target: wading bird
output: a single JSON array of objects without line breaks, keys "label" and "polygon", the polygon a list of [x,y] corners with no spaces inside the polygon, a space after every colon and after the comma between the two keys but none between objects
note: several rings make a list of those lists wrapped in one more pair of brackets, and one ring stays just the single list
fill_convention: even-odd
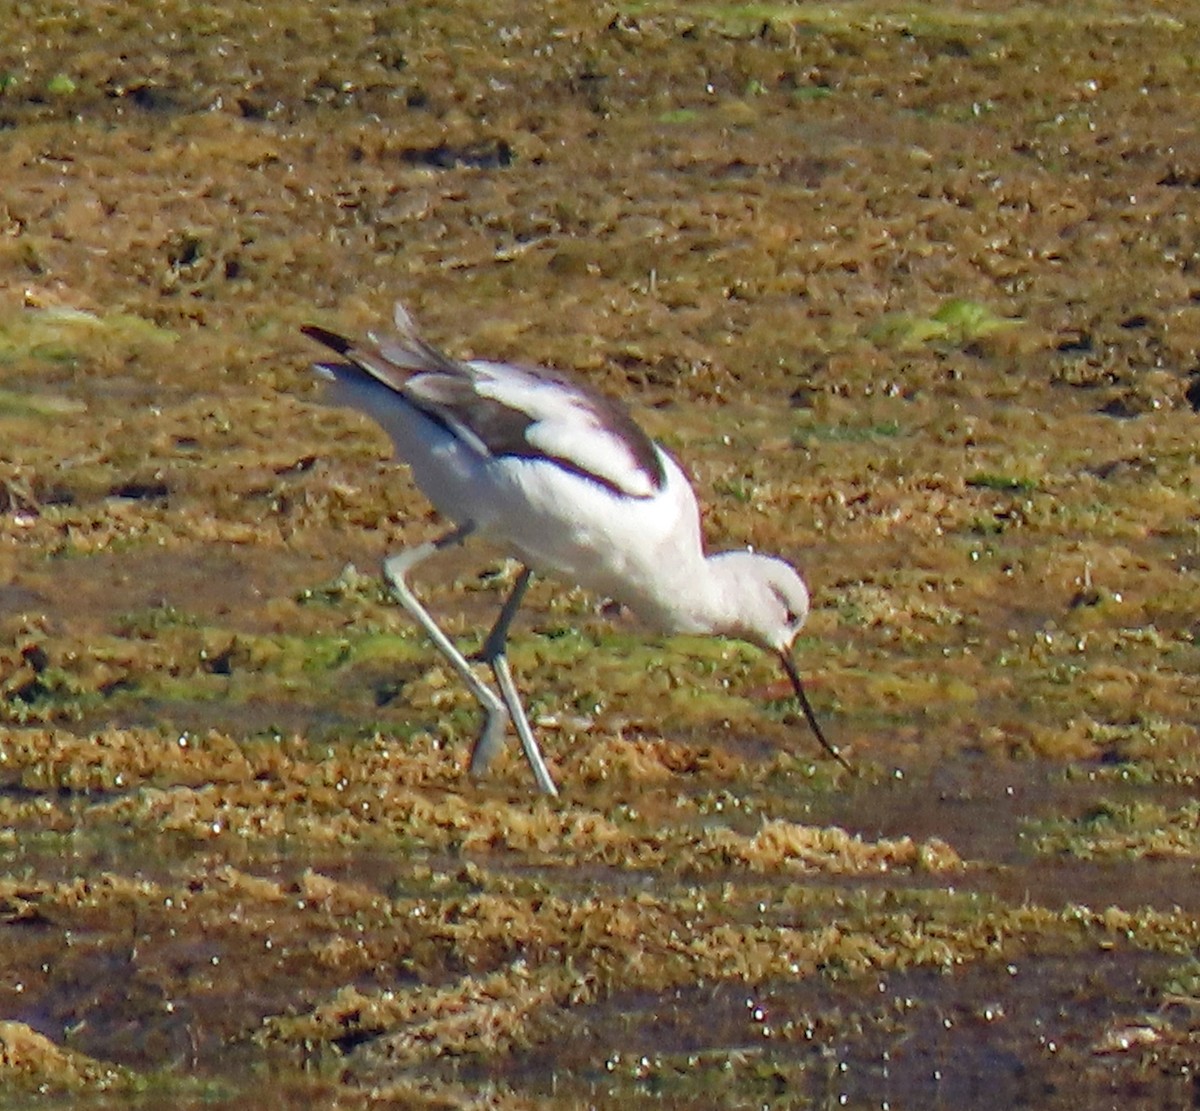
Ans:
[{"label": "wading bird", "polygon": [[[363,345],[315,325],[302,332],[339,356],[315,367],[331,385],[332,400],[361,410],[383,427],[423,493],[454,526],[443,535],[385,559],[384,575],[394,595],[441,651],[484,709],[484,721],[471,757],[471,774],[480,775],[500,748],[510,717],[541,792],[557,793],[517,693],[505,653],[508,630],[534,573],[552,575],[624,604],[650,626],[667,633],[708,634],[742,639],[776,655],[810,726],[824,749],[848,769],[849,765],[823,735],[792,659],[792,646],[809,612],[809,595],[801,576],[785,561],[744,550],[705,555],[697,502],[690,482],[676,461],[640,429],[622,405],[561,371],[450,357],[425,340],[404,307],[395,305],[395,334],[374,335]],[[490,666],[497,689],[483,682],[413,593],[407,575],[426,558],[477,533],[520,560],[522,568],[476,658]]]}]

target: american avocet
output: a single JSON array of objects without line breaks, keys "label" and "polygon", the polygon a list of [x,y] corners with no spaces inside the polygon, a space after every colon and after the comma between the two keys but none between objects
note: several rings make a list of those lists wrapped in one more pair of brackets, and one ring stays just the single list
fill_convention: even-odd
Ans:
[{"label": "american avocet", "polygon": [[[782,664],[809,725],[826,752],[850,768],[824,736],[802,686],[790,651],[809,610],[809,594],[799,574],[785,561],[741,550],[705,556],[695,495],[680,465],[636,425],[624,407],[563,372],[477,360],[457,361],[425,341],[404,307],[395,305],[395,335],[371,336],[364,346],[315,325],[301,330],[347,361],[317,363],[316,370],[332,384],[332,399],[363,411],[381,425],[427,498],[455,526],[443,535],[385,559],[384,575],[394,594],[442,652],[481,705],[486,716],[471,757],[471,774],[482,773],[502,744],[508,718],[512,720],[541,792],[557,794],[517,693],[505,653],[507,634],[534,572],[548,573],[625,604],[648,624],[666,633],[701,633],[739,638],[774,653]],[[522,568],[476,658],[490,665],[500,696],[482,681],[412,592],[406,577],[419,562],[477,532],[520,559]]]}]

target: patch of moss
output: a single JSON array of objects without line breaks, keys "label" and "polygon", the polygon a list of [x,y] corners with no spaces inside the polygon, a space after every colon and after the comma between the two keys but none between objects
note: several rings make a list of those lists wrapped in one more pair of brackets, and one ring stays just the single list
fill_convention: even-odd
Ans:
[{"label": "patch of moss", "polygon": [[1104,800],[1080,818],[1053,820],[1031,824],[1026,834],[1036,851],[1048,854],[1063,854],[1089,860],[1098,859],[1148,860],[1161,859],[1193,859],[1200,856],[1200,804],[1190,802],[1176,808],[1145,802],[1121,803]]},{"label": "patch of moss", "polygon": [[891,314],[867,330],[866,337],[876,344],[906,350],[916,348],[926,344],[942,344],[948,347],[965,348],[997,334],[1020,326],[1020,320],[998,316],[983,304],[965,298],[956,298],[946,301],[928,317],[904,313]]},{"label": "patch of moss", "polygon": [[65,306],[51,305],[43,308],[30,309],[19,315],[0,319],[0,364],[26,358],[51,362],[68,362],[120,355],[135,349],[171,347],[179,339],[177,334],[133,313],[115,312],[104,315]]}]

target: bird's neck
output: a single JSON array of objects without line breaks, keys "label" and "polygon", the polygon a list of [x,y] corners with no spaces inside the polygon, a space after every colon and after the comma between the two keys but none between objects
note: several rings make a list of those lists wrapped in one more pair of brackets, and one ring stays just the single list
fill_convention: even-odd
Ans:
[{"label": "bird's neck", "polygon": [[738,589],[737,577],[720,557],[702,556],[671,569],[672,575],[677,581],[678,589],[661,592],[650,590],[636,598],[630,597],[622,599],[646,623],[665,633],[738,635],[736,598]]}]

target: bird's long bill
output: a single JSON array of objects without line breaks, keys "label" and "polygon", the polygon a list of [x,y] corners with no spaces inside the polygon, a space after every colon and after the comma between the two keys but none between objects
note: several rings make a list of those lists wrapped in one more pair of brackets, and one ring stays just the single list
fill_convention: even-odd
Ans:
[{"label": "bird's long bill", "polygon": [[849,771],[853,772],[851,765],[825,737],[806,694],[794,662],[787,650],[779,652],[779,657],[794,689],[797,699],[814,734],[827,753]]}]

